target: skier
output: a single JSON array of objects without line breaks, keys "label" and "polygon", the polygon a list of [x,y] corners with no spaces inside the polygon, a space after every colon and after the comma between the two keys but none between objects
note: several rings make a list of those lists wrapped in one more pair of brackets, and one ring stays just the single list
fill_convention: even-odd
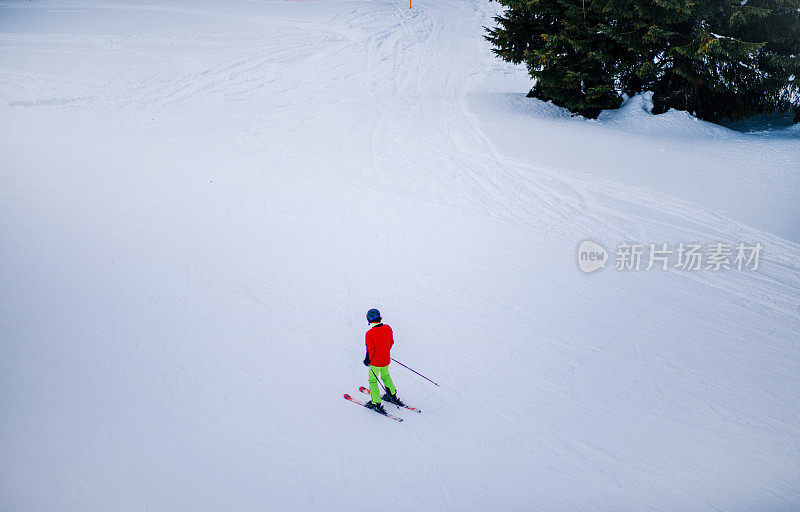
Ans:
[{"label": "skier", "polygon": [[369,372],[368,376],[371,400],[367,402],[367,407],[373,409],[382,414],[387,414],[381,403],[381,398],[377,378],[379,373],[386,389],[383,399],[388,402],[403,406],[403,402],[397,397],[396,390],[389,373],[390,355],[390,350],[394,343],[392,330],[389,325],[383,324],[380,312],[376,309],[370,309],[367,313],[367,320],[370,327],[365,335],[366,355],[363,364],[368,367]]}]

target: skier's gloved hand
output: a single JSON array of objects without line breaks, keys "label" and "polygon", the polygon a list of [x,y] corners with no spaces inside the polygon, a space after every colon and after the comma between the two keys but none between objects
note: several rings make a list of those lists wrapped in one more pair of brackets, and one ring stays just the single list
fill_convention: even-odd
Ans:
[{"label": "skier's gloved hand", "polygon": [[365,366],[369,366],[370,363],[368,351],[367,353],[363,362],[363,363]]}]

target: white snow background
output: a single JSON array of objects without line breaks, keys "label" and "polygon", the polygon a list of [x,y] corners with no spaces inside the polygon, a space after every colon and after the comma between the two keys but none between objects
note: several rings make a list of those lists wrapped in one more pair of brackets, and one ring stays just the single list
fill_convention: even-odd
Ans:
[{"label": "white snow background", "polygon": [[[0,1],[0,511],[787,511],[800,509],[800,137],[797,127],[746,133],[701,122],[680,111],[652,117],[645,94],[592,122],[524,95],[531,85],[524,69],[496,60],[483,36],[500,6],[481,0],[415,0],[411,11],[402,0],[291,2],[244,0]],[[586,238],[612,249],[622,242],[762,243],[764,250],[758,271],[615,271],[612,263],[592,275],[579,272],[575,251]],[[407,419],[398,424],[341,399],[367,382],[362,360],[366,309],[379,307],[397,335],[392,356],[441,383],[440,389],[395,364],[391,368],[400,396],[424,413],[391,410]]]}]

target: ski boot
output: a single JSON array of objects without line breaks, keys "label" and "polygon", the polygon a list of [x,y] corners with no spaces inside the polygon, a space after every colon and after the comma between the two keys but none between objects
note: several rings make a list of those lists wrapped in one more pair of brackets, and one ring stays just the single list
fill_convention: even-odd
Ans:
[{"label": "ski boot", "polygon": [[368,408],[374,410],[379,413],[384,415],[387,414],[382,404],[377,404],[373,403],[370,399],[370,401],[367,401],[366,406]]},{"label": "ski boot", "polygon": [[382,399],[386,401],[397,405],[401,407],[405,405],[397,396],[396,391],[395,394],[389,394],[388,389],[384,395],[383,395]]}]

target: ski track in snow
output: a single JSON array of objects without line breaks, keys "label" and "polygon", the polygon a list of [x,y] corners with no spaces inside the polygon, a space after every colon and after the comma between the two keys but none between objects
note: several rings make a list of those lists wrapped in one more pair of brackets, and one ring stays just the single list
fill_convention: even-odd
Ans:
[{"label": "ski track in snow", "polygon": [[[681,195],[556,165],[565,147],[508,150],[504,138],[558,129],[582,142],[573,152],[604,151],[591,134],[618,132],[645,149],[654,139],[634,123],[672,121],[689,136],[663,139],[688,152],[716,131],[684,125],[681,116],[580,121],[540,112],[502,113],[518,104],[502,95],[527,87],[520,70],[493,59],[482,32],[499,6],[475,1],[369,2],[154,1],[142,2],[52,1],[0,2],[0,290],[0,390],[5,420],[0,430],[0,509],[7,510],[408,510],[795,510],[800,503],[800,387],[800,260],[798,243]],[[761,242],[766,248],[758,272],[578,272],[576,246],[586,238],[612,248],[621,242]],[[363,313],[378,305],[398,336],[394,356],[443,383],[438,389],[398,366],[391,371],[403,398],[424,411],[398,425],[343,402],[363,384]],[[763,159],[770,171],[791,170],[800,138],[788,132],[782,143],[741,134],[742,153],[774,147]],[[769,204],[762,208],[778,216],[795,205]],[[684,164],[702,174],[701,158],[695,155]]]}]

